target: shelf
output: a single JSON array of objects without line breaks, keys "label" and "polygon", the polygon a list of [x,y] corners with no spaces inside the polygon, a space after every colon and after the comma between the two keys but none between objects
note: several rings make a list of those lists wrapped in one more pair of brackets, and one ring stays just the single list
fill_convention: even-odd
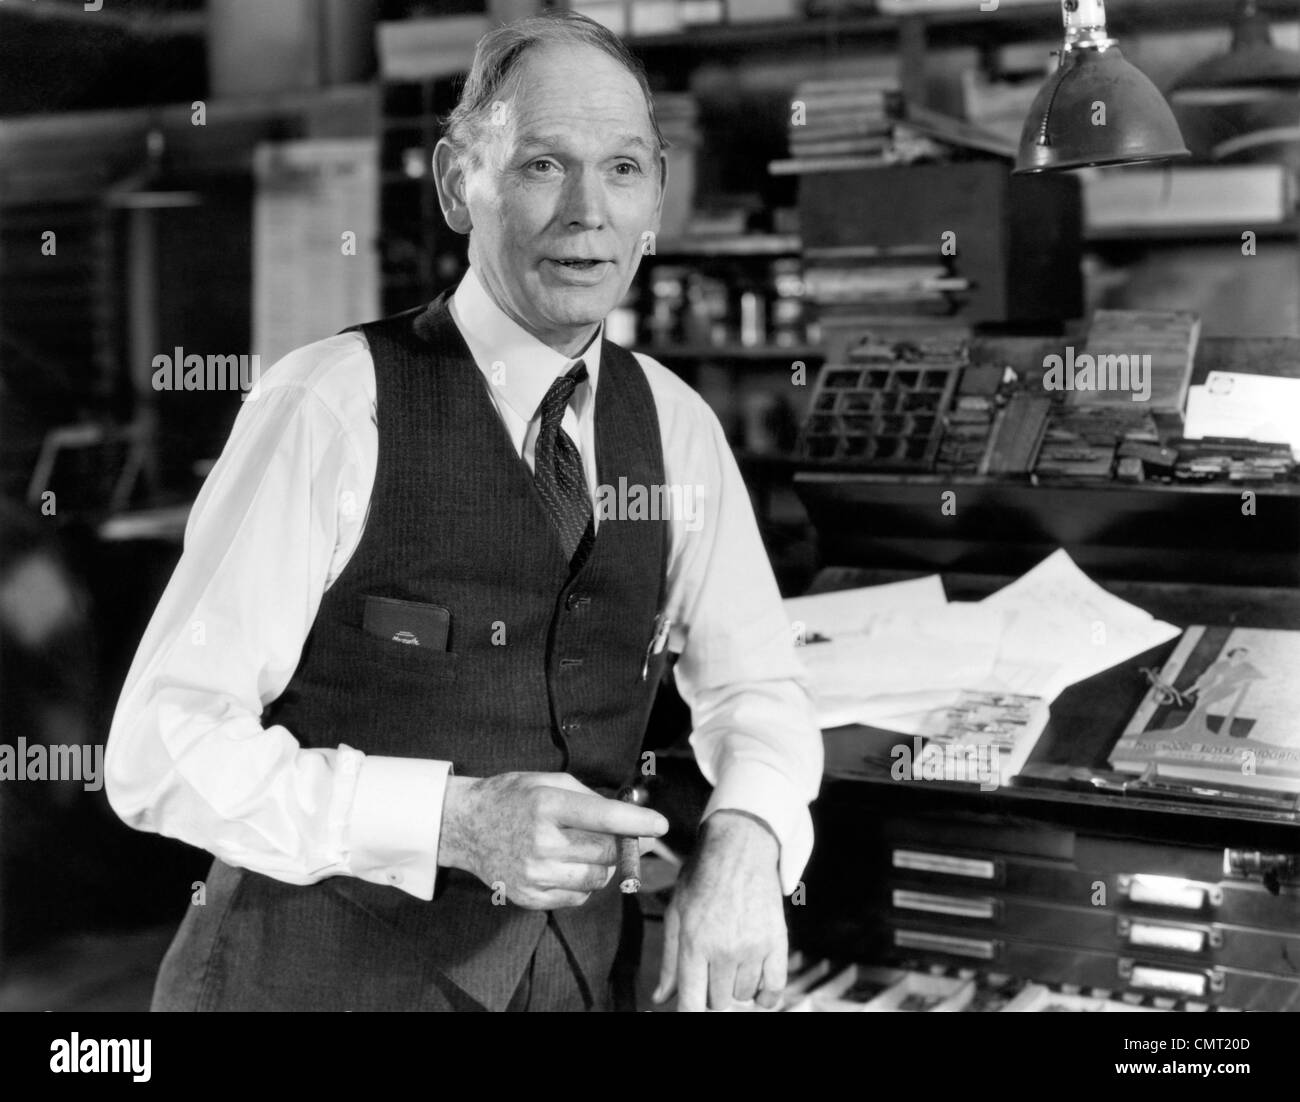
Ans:
[{"label": "shelf", "polygon": [[1231,240],[1240,242],[1242,233],[1253,229],[1258,239],[1295,239],[1300,236],[1300,221],[1289,220],[1284,222],[1265,224],[1158,226],[1109,227],[1085,231],[1083,238],[1085,245],[1155,242],[1172,243],[1188,243]]},{"label": "shelf", "polygon": [[[1104,480],[999,480],[986,477],[930,474],[901,476],[818,470],[811,464],[793,473],[793,484],[820,536],[824,562],[842,564],[869,562],[884,567],[983,573],[1023,573],[1057,548],[1065,548],[1082,570],[1099,579],[1300,587],[1300,484],[1133,484]],[[1259,495],[1258,514],[1242,524],[1242,493],[1248,489]],[[941,510],[942,495],[952,492],[955,513]]]},{"label": "shelf", "polygon": [[1028,476],[998,476],[937,472],[897,472],[864,470],[849,463],[837,464],[804,459],[799,474],[800,480],[812,483],[861,483],[905,487],[968,487],[1034,490],[1108,490],[1150,493],[1209,495],[1220,494],[1239,498],[1243,490],[1250,490],[1261,496],[1300,498],[1300,483],[1259,481],[1242,483],[1223,481],[1202,483],[1166,482],[1153,480],[1138,483],[1109,478],[1079,478],[1038,476],[1034,481]]},{"label": "shelf", "polygon": [[752,347],[738,344],[730,344],[717,346],[700,344],[648,344],[637,349],[657,359],[684,360],[781,361],[810,360],[822,361],[827,354],[821,346],[809,345],[795,345],[786,347],[770,345]]},{"label": "shelf", "polygon": [[661,239],[656,242],[654,257],[737,257],[760,256],[768,257],[797,256],[802,248],[801,237],[796,234],[749,234],[719,236],[712,238],[706,235],[692,238]]},{"label": "shelf", "polygon": [[[724,54],[737,49],[766,47],[785,50],[793,45],[822,43],[826,45],[892,43],[905,23],[921,23],[933,44],[957,46],[983,42],[1007,42],[1061,37],[1062,27],[1060,2],[1046,2],[982,12],[974,2],[968,8],[907,15],[857,15],[788,21],[700,26],[689,30],[625,39],[634,52],[654,56],[654,61],[683,55]],[[1236,8],[1235,0],[1122,0],[1108,10],[1109,31],[1117,38],[1141,30],[1186,30],[1195,27],[1230,27]],[[1295,5],[1284,0],[1259,0],[1262,13],[1275,17],[1295,17]]]}]

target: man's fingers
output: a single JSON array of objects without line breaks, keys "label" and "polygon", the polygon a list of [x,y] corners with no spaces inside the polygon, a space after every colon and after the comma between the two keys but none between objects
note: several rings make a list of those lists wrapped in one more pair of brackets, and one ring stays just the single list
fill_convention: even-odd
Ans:
[{"label": "man's fingers", "polygon": [[534,875],[533,884],[536,890],[579,892],[587,894],[600,890],[608,881],[613,870],[609,865],[552,862]]},{"label": "man's fingers", "polygon": [[668,832],[669,825],[666,819],[657,812],[633,804],[578,792],[564,792],[556,795],[551,817],[557,825],[597,833],[625,836],[660,836]]},{"label": "man's fingers", "polygon": [[733,960],[726,957],[714,956],[708,963],[708,990],[709,1006],[712,1010],[719,1011],[728,1009],[733,1004],[733,993],[737,984],[736,966]]},{"label": "man's fingers", "polygon": [[678,997],[677,1010],[684,1012],[704,1012],[707,1008],[707,1002],[709,991],[709,965],[706,958],[687,947],[682,947],[679,952],[678,975]]},{"label": "man's fingers", "polygon": [[618,859],[616,841],[609,835],[592,833],[584,831],[562,829],[555,845],[555,852],[543,855],[563,862],[597,865],[615,865]]},{"label": "man's fingers", "polygon": [[754,959],[744,961],[736,970],[733,994],[735,999],[740,1002],[749,1002],[755,1000],[757,992],[762,981],[762,962]]},{"label": "man's fingers", "polygon": [[766,958],[762,970],[761,988],[756,998],[757,1003],[766,1009],[771,1009],[779,1003],[787,983],[788,957],[785,946],[781,945]]},{"label": "man's fingers", "polygon": [[588,795],[597,795],[594,791],[571,775],[563,773],[535,775],[543,778],[545,786]]},{"label": "man's fingers", "polygon": [[522,893],[511,901],[526,909],[546,911],[580,906],[587,902],[590,893],[555,890],[532,890]]},{"label": "man's fingers", "polygon": [[676,988],[679,924],[675,907],[670,905],[666,913],[664,925],[664,939],[659,981],[651,1000],[658,1004],[670,999]]}]

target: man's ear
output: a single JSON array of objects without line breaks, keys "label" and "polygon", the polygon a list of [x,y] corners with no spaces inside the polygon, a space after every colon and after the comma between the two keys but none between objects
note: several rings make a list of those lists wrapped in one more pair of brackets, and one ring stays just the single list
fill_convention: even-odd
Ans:
[{"label": "man's ear", "polygon": [[459,158],[446,138],[438,140],[433,155],[433,175],[439,202],[445,220],[450,228],[457,233],[468,234],[473,227],[466,198],[465,176]]},{"label": "man's ear", "polygon": [[654,229],[657,234],[660,225],[663,202],[668,183],[668,160],[665,152],[661,151],[659,156],[660,182],[659,194],[654,213]]}]

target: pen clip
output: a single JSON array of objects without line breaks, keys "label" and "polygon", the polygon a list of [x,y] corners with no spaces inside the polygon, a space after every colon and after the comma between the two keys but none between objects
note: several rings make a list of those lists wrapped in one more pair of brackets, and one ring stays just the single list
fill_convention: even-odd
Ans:
[{"label": "pen clip", "polygon": [[654,626],[651,638],[646,648],[641,675],[643,681],[647,680],[651,658],[663,652],[667,642],[672,622],[664,613],[658,613],[655,617]]}]

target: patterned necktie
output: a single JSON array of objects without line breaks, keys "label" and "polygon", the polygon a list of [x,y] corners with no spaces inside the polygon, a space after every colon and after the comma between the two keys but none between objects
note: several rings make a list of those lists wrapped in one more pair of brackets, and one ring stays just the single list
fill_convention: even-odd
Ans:
[{"label": "patterned necktie", "polygon": [[575,388],[588,377],[585,362],[580,359],[569,372],[555,380],[538,407],[541,421],[535,447],[534,479],[559,533],[567,558],[572,561],[575,553],[594,531],[591,502],[580,456],[574,443],[560,425]]}]

